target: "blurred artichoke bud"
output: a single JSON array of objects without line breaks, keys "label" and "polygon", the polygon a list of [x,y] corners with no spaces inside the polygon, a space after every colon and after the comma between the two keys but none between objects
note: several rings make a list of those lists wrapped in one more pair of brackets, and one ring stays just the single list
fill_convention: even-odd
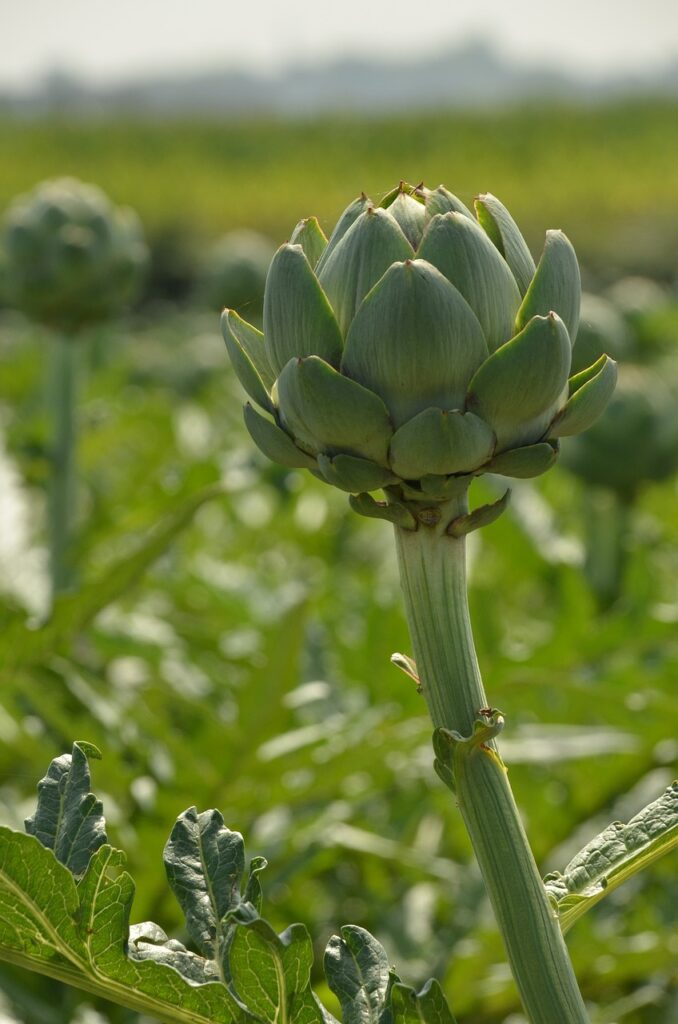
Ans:
[{"label": "blurred artichoke bud", "polygon": [[606,296],[620,311],[632,321],[654,311],[667,304],[667,295],[665,289],[657,282],[648,278],[637,276],[630,276],[618,280],[607,289]]},{"label": "blurred artichoke bud", "polygon": [[311,231],[298,226],[292,241],[277,250],[266,280],[263,334],[226,309],[222,321],[226,345],[240,381],[261,412],[248,405],[245,423],[266,456],[287,466],[308,467],[322,479],[353,494],[388,487],[389,496],[411,501],[444,501],[463,478],[486,472],[525,477],[543,473],[556,459],[559,437],[584,431],[602,412],[615,386],[616,364],[605,356],[568,383],[580,306],[580,274],[574,250],[562,231],[549,231],[538,266],[507,209],[492,194],[475,200],[476,217],[443,185],[434,190],[402,184],[376,204],[363,195],[349,206],[326,242],[315,222]]},{"label": "blurred artichoke bud", "polygon": [[260,319],[262,310],[266,277],[276,247],[268,238],[254,231],[239,230],[228,233],[216,242],[208,254],[202,273],[198,289],[200,300],[217,311],[229,307],[256,319]]},{"label": "blurred artichoke bud", "polygon": [[572,372],[577,373],[598,360],[602,354],[607,354],[617,361],[628,362],[634,360],[636,354],[633,333],[617,306],[603,297],[584,292],[582,296],[580,321],[576,345],[573,351]]},{"label": "blurred artichoke bud", "polygon": [[678,472],[678,418],[676,411],[678,384],[677,366],[670,364],[653,368],[623,365],[620,369],[618,386],[604,414],[587,434],[567,442],[563,447],[563,461],[567,468],[588,484],[604,487],[614,492],[625,503],[633,501],[638,491],[648,482],[665,480]]},{"label": "blurred artichoke bud", "polygon": [[31,318],[63,331],[71,331],[107,318],[129,303],[136,296],[147,260],[147,252],[140,223],[135,213],[127,208],[115,207],[97,187],[66,178],[42,183],[30,194],[17,198],[6,212],[0,238],[3,268],[3,298]]}]

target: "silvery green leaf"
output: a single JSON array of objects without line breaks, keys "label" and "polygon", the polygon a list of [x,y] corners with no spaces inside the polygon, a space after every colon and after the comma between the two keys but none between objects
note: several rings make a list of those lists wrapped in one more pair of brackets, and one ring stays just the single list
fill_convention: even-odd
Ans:
[{"label": "silvery green leaf", "polygon": [[515,317],[521,302],[520,294],[514,278],[506,262],[480,226],[467,216],[456,212],[435,216],[429,223],[417,255],[436,266],[459,291],[475,313],[483,329],[490,353],[513,335]]},{"label": "silvery green leaf", "polygon": [[418,994],[413,988],[398,982],[393,987],[391,998],[393,1018],[393,1024],[457,1024],[439,983],[434,979],[429,979]]},{"label": "silvery green leaf", "polygon": [[551,437],[560,437],[578,434],[589,428],[604,411],[615,389],[617,378],[617,363],[604,354],[596,363],[570,380],[570,396],[564,408],[551,426],[549,433]]},{"label": "silvery green leaf", "polygon": [[316,462],[314,458],[296,447],[292,439],[276,423],[260,414],[248,403],[244,408],[244,418],[247,429],[255,443],[262,453],[272,461],[289,468],[316,468]]},{"label": "silvery green leaf", "polygon": [[545,877],[545,886],[556,907],[563,932],[567,931],[582,915],[628,879],[670,851],[678,847],[678,782],[673,782],[659,798],[644,808],[626,824],[615,822],[593,839],[571,860],[562,873],[555,872]]},{"label": "silvery green leaf", "polygon": [[429,220],[439,214],[445,214],[451,212],[459,213],[473,220],[475,219],[470,211],[460,199],[449,191],[442,184],[434,190],[425,190],[425,197],[426,215]]},{"label": "silvery green leaf", "polygon": [[341,334],[329,302],[308,261],[301,246],[286,244],[279,249],[272,260],[267,279],[264,303],[264,336],[267,355],[273,372],[277,376],[290,358],[316,354],[335,366],[339,365],[342,346]]},{"label": "silvery green leaf", "polygon": [[396,428],[429,406],[447,409],[463,408],[465,390],[472,376],[487,356],[487,347],[480,324],[464,298],[436,268],[421,259],[392,265],[362,303],[349,331],[342,361],[342,372],[382,397]]},{"label": "silvery green leaf", "polygon": [[483,468],[483,472],[493,473],[510,477],[523,479],[536,477],[542,474],[552,467],[557,458],[558,452],[557,444],[552,444],[545,442],[534,444],[509,450],[496,456]]},{"label": "silvery green leaf", "polygon": [[396,197],[388,207],[388,211],[397,222],[414,250],[416,250],[422,237],[426,220],[426,211],[423,201],[418,200],[410,193],[400,190]]},{"label": "silvery green leaf", "polygon": [[545,246],[535,273],[516,317],[516,327],[520,330],[536,315],[546,316],[552,310],[564,321],[572,346],[575,342],[578,328],[581,302],[581,281],[579,268],[574,248],[561,230],[549,230],[546,234]]},{"label": "silvery green leaf", "polygon": [[536,315],[519,334],[491,355],[480,368],[469,385],[467,407],[487,422],[497,435],[497,452],[539,441],[559,408],[571,361],[571,348],[568,334],[564,324],[556,314],[543,317]]},{"label": "silvery green leaf", "polygon": [[348,455],[340,454],[332,458],[320,453],[318,457],[318,465],[323,476],[326,481],[342,490],[355,494],[362,492],[373,491],[398,482],[396,476],[389,470],[369,460]]},{"label": "silvery green leaf", "polygon": [[290,238],[290,244],[297,244],[301,246],[311,267],[315,268],[327,246],[328,241],[322,230],[316,217],[307,217],[298,222]]},{"label": "silvery green leaf", "polygon": [[332,232],[326,247],[316,266],[316,273],[320,273],[325,263],[335,247],[358,217],[374,204],[363,192],[360,197],[356,199],[344,210]]},{"label": "silvery green leaf", "polygon": [[334,935],[330,939],[325,952],[324,967],[328,985],[338,998],[341,1004],[343,1024],[380,1024],[388,1010],[388,998],[393,979],[390,972],[387,954],[379,942],[365,930],[357,926],[348,925],[341,928],[341,937]]},{"label": "silvery green leaf", "polygon": [[267,411],[272,411],[272,402],[260,374],[256,368],[250,355],[243,345],[241,339],[246,333],[243,328],[260,335],[262,352],[264,356],[263,347],[263,335],[240,318],[234,310],[224,310],[221,319],[222,332],[229,356],[236,374],[241,384],[247,393],[259,406]]},{"label": "silvery green leaf", "polygon": [[35,814],[25,820],[26,833],[36,837],[41,844],[54,852],[55,858],[75,875],[81,875],[85,870],[92,854],[107,841],[102,803],[90,792],[90,777],[88,757],[101,758],[101,753],[90,743],[74,742],[71,754],[64,754],[52,761],[46,775],[38,784],[38,802]]},{"label": "silvery green leaf", "polygon": [[535,272],[535,264],[529,249],[516,223],[504,205],[490,193],[479,195],[475,202],[476,215],[480,224],[506,261],[515,278],[521,295],[525,295]]},{"label": "silvery green leaf", "polygon": [[238,928],[231,947],[230,959],[233,984],[238,996],[259,1019],[274,1024],[279,1021],[287,1021],[291,1024],[323,1024],[322,1012],[310,993],[310,973],[313,960],[313,951],[309,933],[303,924],[295,924],[279,935],[260,917]]},{"label": "silvery green leaf", "polygon": [[390,211],[379,208],[369,207],[351,226],[336,246],[324,264],[318,278],[334,310],[341,332],[345,335],[363,299],[392,263],[413,257],[413,249]]},{"label": "silvery green leaf", "polygon": [[226,828],[221,815],[217,810],[209,810],[199,814],[193,806],[179,816],[164,849],[163,858],[168,880],[184,914],[190,936],[203,955],[220,963],[224,960],[226,938],[221,920],[241,903],[240,883],[245,867],[244,843],[241,835]]},{"label": "silvery green leaf", "polygon": [[417,479],[428,474],[445,475],[469,472],[479,467],[491,457],[495,443],[495,437],[490,427],[474,414],[430,408],[418,414],[398,429],[392,437],[390,449],[390,464],[395,473],[405,479]]},{"label": "silvery green leaf", "polygon": [[216,963],[190,951],[180,942],[169,938],[161,928],[152,922],[144,922],[130,927],[127,949],[129,957],[136,960],[151,960],[172,967],[188,980],[200,984],[222,980]]},{"label": "silvery green leaf", "polygon": [[342,452],[359,456],[387,466],[388,446],[393,430],[386,408],[378,396],[354,381],[342,375],[321,359],[314,356],[305,359],[292,359],[284,368],[278,380],[277,397],[282,427],[306,450],[333,455]]}]

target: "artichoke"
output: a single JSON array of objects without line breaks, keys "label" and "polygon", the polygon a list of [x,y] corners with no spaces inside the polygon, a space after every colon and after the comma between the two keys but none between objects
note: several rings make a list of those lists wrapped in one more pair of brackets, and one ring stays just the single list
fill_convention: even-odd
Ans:
[{"label": "artichoke", "polygon": [[626,362],[633,360],[637,353],[636,337],[618,307],[604,297],[583,291],[582,296],[580,321],[576,345],[573,352],[572,373],[579,372],[598,359],[603,354],[608,354],[617,361]]},{"label": "artichoke", "polygon": [[261,316],[267,272],[276,248],[268,238],[254,231],[239,230],[228,233],[215,243],[208,255],[202,274],[199,290],[202,299],[209,307],[220,310],[227,306],[241,312],[246,310],[250,316]]},{"label": "artichoke", "polygon": [[0,250],[3,265],[2,286],[4,300],[34,319],[65,333],[110,317],[135,296],[148,257],[138,217],[129,208],[115,208],[101,190],[73,179],[64,178],[43,183],[31,193],[15,200],[6,213],[0,237]]},{"label": "artichoke", "polygon": [[563,464],[588,485],[602,487],[614,493],[622,504],[631,505],[645,484],[666,480],[678,472],[678,418],[676,414],[676,368],[673,363],[653,368],[627,365],[621,367],[617,389],[605,413],[588,434],[569,441],[563,448]]},{"label": "artichoke", "polygon": [[580,308],[580,275],[574,250],[562,231],[549,231],[538,267],[509,211],[490,193],[475,199],[476,216],[443,185],[433,190],[401,184],[376,204],[363,194],[348,206],[327,241],[315,217],[302,220],[273,258],[265,286],[263,334],[227,308],[222,315],[223,334],[237,376],[255,404],[245,406],[245,422],[256,444],[267,457],[287,467],[306,467],[323,480],[353,494],[385,488],[392,501],[445,501],[463,481],[486,471],[517,477],[536,476],[550,467],[557,456],[558,438],[585,430],[599,415],[613,392],[617,365],[606,356],[568,382]]}]

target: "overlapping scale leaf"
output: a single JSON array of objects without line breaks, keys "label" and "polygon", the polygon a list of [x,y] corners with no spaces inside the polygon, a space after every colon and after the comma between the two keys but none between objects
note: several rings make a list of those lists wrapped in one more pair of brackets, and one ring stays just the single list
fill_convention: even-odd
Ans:
[{"label": "overlapping scale leaf", "polygon": [[479,196],[475,201],[476,214],[479,222],[506,261],[516,280],[521,296],[526,293],[535,272],[535,264],[529,249],[516,223],[504,205],[492,193],[486,193]]},{"label": "overlapping scale leaf", "polygon": [[552,230],[546,232],[546,240],[541,258],[518,313],[516,320],[516,326],[520,331],[535,314],[545,316],[553,310],[564,322],[570,337],[571,345],[575,343],[579,322],[581,299],[581,281],[579,268],[575,252],[571,244],[562,231]]},{"label": "overlapping scale leaf", "polygon": [[551,437],[561,437],[579,434],[592,426],[605,409],[614,391],[617,380],[617,363],[604,354],[595,364],[571,379],[570,384],[570,396],[565,407],[552,425],[550,432]]},{"label": "overlapping scale leaf", "polygon": [[316,266],[316,272],[320,273],[322,268],[336,246],[358,217],[374,204],[363,192],[360,197],[351,202],[341,215],[330,235],[327,245]]},{"label": "overlapping scale leaf", "polygon": [[298,222],[290,238],[290,244],[296,244],[301,245],[311,267],[315,268],[328,244],[328,240],[322,230],[316,217],[307,217]]},{"label": "overlapping scale leaf", "polygon": [[318,465],[323,478],[328,482],[342,490],[355,494],[379,489],[398,482],[397,477],[389,470],[369,460],[345,454],[340,454],[332,458],[321,453],[318,457]]},{"label": "overlapping scale leaf", "polygon": [[396,428],[429,406],[449,409],[462,408],[468,382],[489,352],[477,318],[463,297],[437,269],[422,259],[392,265],[360,307],[347,336],[342,363],[342,372],[382,397]]},{"label": "overlapping scale leaf", "polygon": [[267,368],[270,376],[270,370],[265,366],[268,362],[264,348],[263,334],[240,318],[234,310],[225,310],[221,319],[222,332],[231,363],[240,382],[247,394],[262,408],[270,411],[272,407],[270,396],[253,358],[255,351],[259,359],[260,365]]},{"label": "overlapping scale leaf", "polygon": [[442,185],[433,190],[425,190],[425,199],[426,215],[429,220],[439,214],[444,214],[450,212],[454,212],[459,213],[473,220],[473,216],[471,212],[468,208],[461,200]]},{"label": "overlapping scale leaf", "polygon": [[285,244],[278,250],[272,261],[267,278],[264,305],[264,334],[267,357],[274,375],[278,375],[290,358],[316,354],[337,367],[341,359],[342,340],[338,325],[331,307],[300,245]]},{"label": "overlapping scale leaf", "polygon": [[571,357],[569,336],[564,324],[556,314],[545,317],[535,316],[520,333],[490,356],[472,379],[469,389],[467,407],[487,422],[497,435],[497,451],[537,442],[541,439],[558,410],[569,372]]},{"label": "overlapping scale leaf", "polygon": [[389,443],[393,430],[386,408],[378,396],[354,381],[342,375],[318,357],[290,360],[277,381],[277,398],[281,423],[301,447],[315,453],[321,451],[327,454],[345,453],[358,455],[386,466]]},{"label": "overlapping scale leaf", "polygon": [[260,414],[248,403],[244,408],[244,416],[245,424],[253,440],[261,452],[272,461],[288,468],[306,468],[313,469],[317,466],[315,459],[310,455],[300,450],[286,432],[270,419]]},{"label": "overlapping scale leaf", "polygon": [[506,262],[485,233],[475,222],[462,214],[453,212],[436,216],[430,221],[418,252],[419,257],[435,265],[460,292],[474,311],[484,331],[489,350],[493,351],[513,335],[515,317],[521,302],[517,284]]},{"label": "overlapping scale leaf", "polygon": [[426,210],[424,204],[408,192],[401,190],[387,209],[399,225],[405,236],[415,251],[421,240],[426,222]]},{"label": "overlapping scale leaf", "polygon": [[495,443],[495,437],[490,427],[475,414],[429,408],[411,419],[398,429],[391,440],[390,459],[392,469],[403,479],[418,479],[428,474],[446,475],[469,472],[481,465],[491,457]]},{"label": "overlapping scale leaf", "polygon": [[512,449],[501,453],[494,458],[484,467],[484,471],[510,477],[526,479],[536,477],[547,471],[556,461],[558,454],[557,443],[540,442],[535,444]]},{"label": "overlapping scale leaf", "polygon": [[337,245],[325,263],[319,277],[320,282],[332,305],[342,334],[346,334],[363,299],[392,263],[413,257],[413,249],[389,210],[371,207],[357,218]]}]

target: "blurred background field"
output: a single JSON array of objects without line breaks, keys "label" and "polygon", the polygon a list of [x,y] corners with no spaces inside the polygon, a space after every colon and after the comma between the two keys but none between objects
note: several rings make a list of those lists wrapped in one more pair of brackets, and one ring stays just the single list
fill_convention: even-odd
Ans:
[{"label": "blurred background field", "polygon": [[510,207],[536,252],[546,226],[562,226],[574,238],[584,265],[610,279],[624,271],[644,272],[672,279],[678,247],[678,101],[668,100],[628,100],[609,105],[586,107],[563,103],[504,110],[445,111],[360,118],[331,114],[321,120],[258,116],[227,122],[204,115],[189,120],[132,118],[23,120],[0,118],[0,145],[11,157],[0,165],[0,205],[44,178],[70,174],[98,184],[117,202],[131,204],[140,214],[155,248],[192,245],[198,250],[205,240],[237,227],[255,228],[283,242],[299,218],[314,214],[328,230],[347,203],[347,188],[378,195],[390,188],[395,177],[434,187],[443,181],[468,204],[478,192],[493,191]]},{"label": "blurred background field", "polygon": [[[510,207],[537,257],[546,227],[562,227],[577,247],[587,290],[608,296],[635,343],[634,362],[662,360],[660,374],[669,381],[678,337],[678,100],[635,98],[594,105],[565,101],[486,109],[286,118],[258,113],[255,117],[0,116],[0,210],[43,179],[68,175],[95,183],[140,214],[152,258],[140,299],[124,318],[84,333],[80,345],[77,583],[49,614],[45,528],[51,433],[45,402],[49,332],[0,305],[0,822],[21,827],[49,761],[79,738],[98,744],[105,758],[93,764],[94,790],[104,798],[111,840],[125,848],[138,887],[133,920],[156,920],[170,933],[181,925],[162,872],[162,848],[175,817],[189,805],[220,808],[229,826],[243,832],[249,853],[270,859],[264,882],[268,915],[279,930],[295,919],[308,923],[320,956],[329,935],[348,919],[376,933],[406,981],[440,977],[460,1023],[519,1024],[519,1003],[456,809],[431,769],[430,726],[414,684],[388,662],[392,651],[409,651],[389,526],[355,517],[343,496],[303,473],[276,468],[256,453],[241,421],[242,396],[223,349],[217,315],[198,288],[210,248],[226,232],[247,227],[281,244],[300,217],[315,214],[328,234],[341,209],[362,189],[376,197],[402,179],[450,186],[465,202],[490,189]],[[640,489],[619,539],[624,570],[613,594],[597,593],[586,551],[593,535],[611,537],[618,507],[560,466],[541,479],[515,483],[512,505],[501,521],[471,538],[471,603],[480,658],[492,702],[505,712],[508,724],[502,749],[540,868],[560,868],[585,841],[615,818],[628,819],[672,781],[677,761],[678,494],[673,476]],[[568,939],[594,1024],[671,1024],[678,1019],[678,894],[675,855],[628,884],[575,926]],[[126,1024],[133,1015],[0,964],[0,1020],[14,1024]],[[501,478],[475,483],[477,504],[501,494]]]}]

